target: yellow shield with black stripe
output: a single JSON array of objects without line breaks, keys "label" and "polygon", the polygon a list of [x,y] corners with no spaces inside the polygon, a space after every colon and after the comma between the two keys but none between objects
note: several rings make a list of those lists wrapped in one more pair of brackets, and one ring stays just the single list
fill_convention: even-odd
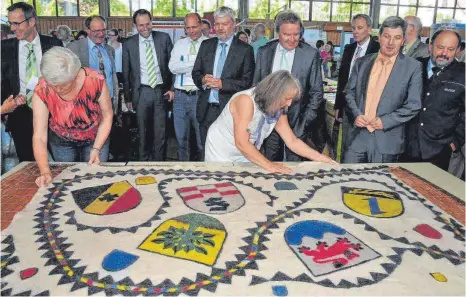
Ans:
[{"label": "yellow shield with black stripe", "polygon": [[404,206],[398,193],[380,190],[346,187],[341,187],[342,191],[343,201],[346,206],[357,213],[367,216],[381,218],[392,218],[401,215],[404,211]]}]

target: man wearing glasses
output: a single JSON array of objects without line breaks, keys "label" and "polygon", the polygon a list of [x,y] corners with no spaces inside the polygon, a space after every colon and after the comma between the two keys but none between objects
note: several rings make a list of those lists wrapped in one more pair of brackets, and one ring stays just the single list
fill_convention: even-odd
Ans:
[{"label": "man wearing glasses", "polygon": [[34,8],[30,5],[23,2],[19,2],[8,7],[8,22],[16,37],[11,39],[3,40],[1,44],[1,71],[2,75],[1,82],[2,105],[1,114],[8,114],[6,125],[14,140],[19,161],[34,161],[32,145],[33,126],[32,107],[32,97],[34,88],[40,76],[40,65],[43,53],[55,46],[62,46],[62,42],[55,38],[45,36],[38,34],[36,27],[37,17]]},{"label": "man wearing glasses", "polygon": [[88,33],[88,38],[76,41],[70,44],[68,48],[76,54],[79,58],[83,67],[88,67],[95,70],[104,76],[112,99],[112,103],[114,114],[116,114],[118,105],[118,81],[115,66],[115,51],[113,47],[105,43],[106,31],[106,22],[104,18],[100,16],[89,16],[85,21],[86,32]]}]

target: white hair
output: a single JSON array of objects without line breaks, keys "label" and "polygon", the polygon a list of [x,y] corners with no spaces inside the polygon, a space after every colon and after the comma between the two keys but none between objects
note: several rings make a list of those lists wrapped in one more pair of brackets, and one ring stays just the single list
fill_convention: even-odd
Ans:
[{"label": "white hair", "polygon": [[214,17],[215,19],[218,18],[230,17],[233,23],[235,23],[235,14],[234,10],[230,8],[225,6],[220,6],[222,7],[217,8],[214,13]]},{"label": "white hair", "polygon": [[57,38],[62,41],[69,41],[71,37],[71,33],[72,33],[70,28],[66,25],[61,25],[57,26]]},{"label": "white hair", "polygon": [[71,82],[76,78],[81,67],[81,63],[78,57],[70,50],[66,48],[62,47],[54,47],[49,50],[43,55],[40,68],[42,75],[49,85],[59,85]]}]

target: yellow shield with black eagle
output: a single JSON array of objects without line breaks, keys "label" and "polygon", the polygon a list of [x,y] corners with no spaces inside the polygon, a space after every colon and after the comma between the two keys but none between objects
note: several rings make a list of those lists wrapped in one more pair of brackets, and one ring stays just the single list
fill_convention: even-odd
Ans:
[{"label": "yellow shield with black eagle", "polygon": [[398,193],[380,190],[346,187],[341,187],[342,191],[343,201],[346,206],[357,213],[367,216],[381,218],[392,218],[401,215],[404,211],[404,207],[401,198]]}]

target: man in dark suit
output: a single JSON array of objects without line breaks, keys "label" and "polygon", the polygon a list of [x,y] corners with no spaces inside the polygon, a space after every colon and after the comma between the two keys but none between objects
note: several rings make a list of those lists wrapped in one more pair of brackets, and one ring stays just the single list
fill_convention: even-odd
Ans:
[{"label": "man in dark suit", "polygon": [[372,30],[372,21],[369,15],[363,14],[356,14],[352,20],[352,29],[355,42],[345,46],[339,70],[337,90],[334,108],[335,119],[341,122],[342,120],[344,108],[346,104],[345,95],[345,90],[352,68],[357,60],[367,54],[377,53],[380,47],[379,43],[372,38],[370,34]]},{"label": "man in dark suit", "polygon": [[[40,75],[40,65],[42,54],[54,46],[62,46],[62,42],[55,38],[45,36],[38,34],[36,26],[37,18],[34,8],[30,5],[23,2],[19,2],[12,5],[8,8],[8,21],[12,30],[15,34],[16,38],[1,41],[1,69],[2,103],[7,102],[15,101],[16,108],[10,108],[6,124],[7,129],[10,131],[15,144],[19,161],[34,161],[32,144],[33,128],[33,121],[31,100],[34,88]],[[2,115],[4,111],[2,107]],[[7,99],[12,95],[12,98]]]},{"label": "man in dark suit", "polygon": [[357,61],[353,69],[348,83],[346,97],[347,102],[345,116],[345,120],[349,121],[349,126],[347,138],[345,142],[343,163],[379,163],[396,162],[399,156],[405,149],[405,124],[416,116],[421,106],[422,79],[421,74],[421,63],[400,53],[400,48],[403,43],[406,26],[404,20],[398,17],[389,17],[383,22],[379,31],[380,50],[378,54],[367,55]]},{"label": "man in dark suit", "polygon": [[202,41],[192,72],[193,81],[200,90],[196,113],[199,122],[202,146],[204,147],[209,127],[216,120],[227,103],[234,94],[240,91],[245,90],[251,87],[254,70],[254,56],[252,47],[235,37],[233,33],[235,26],[235,22],[234,11],[230,8],[224,6],[217,9],[214,14],[215,23],[214,26],[216,31],[217,37]]},{"label": "man in dark suit", "polygon": [[150,160],[151,151],[153,146],[153,161],[165,161],[167,114],[167,105],[174,97],[171,73],[168,66],[173,45],[167,33],[152,31],[152,17],[149,11],[140,8],[133,15],[133,21],[139,34],[130,37],[123,45],[123,73],[127,104],[130,109],[134,108],[136,112],[139,134],[139,157],[141,161]]},{"label": "man in dark suit", "polygon": [[461,40],[459,33],[449,30],[440,30],[433,35],[429,47],[431,53],[429,58],[420,59],[423,64],[423,78],[424,84],[422,102],[422,108],[418,116],[410,123],[409,134],[409,141],[406,154],[409,162],[430,162],[446,171],[448,168],[452,152],[460,151],[465,142],[465,64],[455,60],[455,54]]},{"label": "man in dark suit", "polygon": [[[323,87],[321,71],[321,60],[319,52],[308,44],[300,41],[302,23],[300,18],[294,11],[285,11],[276,16],[275,23],[275,29],[278,34],[278,39],[269,42],[258,50],[253,84],[256,85],[271,73],[280,70],[288,70],[300,82],[302,90],[302,97],[292,104],[288,112],[289,124],[296,136],[318,151],[322,151],[326,141],[326,136],[324,114],[325,103],[323,99]],[[266,157],[272,161],[299,161],[304,160],[284,146],[283,141],[275,131],[264,141],[262,149]]]}]

